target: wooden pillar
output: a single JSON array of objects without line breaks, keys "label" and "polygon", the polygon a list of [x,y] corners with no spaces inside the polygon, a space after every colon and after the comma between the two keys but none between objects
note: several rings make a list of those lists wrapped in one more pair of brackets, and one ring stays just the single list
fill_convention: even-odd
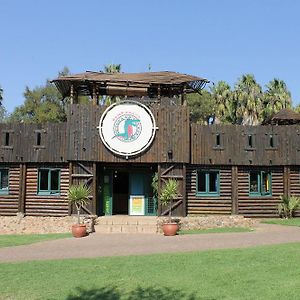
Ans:
[{"label": "wooden pillar", "polygon": [[71,104],[74,104],[74,86],[75,85],[71,84],[70,91],[70,100]]},{"label": "wooden pillar", "polygon": [[186,96],[186,85],[184,85],[183,90],[183,92],[181,96],[182,98],[182,105],[185,106],[187,105]]},{"label": "wooden pillar", "polygon": [[94,83],[93,85],[92,100],[93,105],[97,105],[97,99],[96,86]]},{"label": "wooden pillar", "polygon": [[92,194],[93,197],[92,204],[92,212],[95,216],[97,213],[97,165],[94,161],[93,165],[93,169],[92,171],[93,177]]},{"label": "wooden pillar", "polygon": [[183,214],[184,218],[187,214],[187,206],[186,189],[186,166],[187,165],[183,164],[183,168],[182,173],[183,177],[182,184],[182,192],[183,202],[182,206]]},{"label": "wooden pillar", "polygon": [[26,192],[26,177],[27,169],[25,164],[20,164],[19,189],[19,197],[18,212],[25,214],[25,210]]},{"label": "wooden pillar", "polygon": [[[73,163],[71,162],[69,162],[69,188],[73,183],[72,177],[73,171]],[[70,202],[69,201],[68,210],[68,215],[71,215],[72,213],[72,206]]]},{"label": "wooden pillar", "polygon": [[232,166],[231,173],[231,190],[232,208],[232,214],[238,214],[238,167],[236,166]]},{"label": "wooden pillar", "polygon": [[162,208],[161,206],[160,199],[159,201],[162,186],[161,185],[161,164],[158,164],[158,213],[157,211],[158,215],[159,216],[160,216],[162,212]]},{"label": "wooden pillar", "polygon": [[161,88],[159,84],[158,89],[158,95],[157,96],[160,103],[161,97]]},{"label": "wooden pillar", "polygon": [[284,166],[283,173],[283,181],[284,185],[283,187],[284,189],[283,194],[286,196],[290,196],[290,167],[288,166]]}]

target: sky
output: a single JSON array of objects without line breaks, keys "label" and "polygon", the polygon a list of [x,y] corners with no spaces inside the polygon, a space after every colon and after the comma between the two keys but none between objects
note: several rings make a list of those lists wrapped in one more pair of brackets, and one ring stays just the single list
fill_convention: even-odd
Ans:
[{"label": "sky", "polygon": [[204,77],[215,83],[222,79],[233,86],[242,74],[251,73],[263,88],[271,79],[278,78],[284,80],[291,92],[294,106],[300,103],[300,85],[299,81],[300,61],[300,1],[294,0],[281,1],[277,0],[212,0],[208,1],[196,0],[127,0],[111,1],[91,0],[82,1],[76,0],[0,0],[0,85],[4,91],[4,105],[10,113],[24,102],[23,93],[27,85],[31,89],[45,84],[46,80],[56,78],[58,73],[66,66],[74,73],[103,70],[104,65],[112,63],[121,64],[123,72],[146,72],[151,65],[151,71],[169,70]]}]

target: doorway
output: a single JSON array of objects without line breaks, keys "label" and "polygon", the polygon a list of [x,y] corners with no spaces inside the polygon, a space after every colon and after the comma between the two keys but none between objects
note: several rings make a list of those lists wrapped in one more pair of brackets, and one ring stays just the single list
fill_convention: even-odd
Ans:
[{"label": "doorway", "polygon": [[128,208],[129,188],[129,176],[128,172],[122,172],[114,171],[113,174],[113,201],[112,214],[128,214]]}]

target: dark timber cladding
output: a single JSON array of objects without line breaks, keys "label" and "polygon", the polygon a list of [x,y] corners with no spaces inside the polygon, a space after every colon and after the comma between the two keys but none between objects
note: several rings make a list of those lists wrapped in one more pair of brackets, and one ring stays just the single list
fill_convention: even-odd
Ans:
[{"label": "dark timber cladding", "polygon": [[91,105],[73,105],[70,109],[68,127],[69,146],[68,153],[68,160],[73,161],[88,161],[130,163],[153,163],[164,162],[189,163],[189,146],[190,142],[189,129],[189,112],[187,107],[177,106],[171,106],[153,105],[150,108],[156,120],[157,126],[156,136],[150,148],[139,156],[127,160],[112,154],[102,143],[100,139],[97,127],[101,116],[105,108]]}]

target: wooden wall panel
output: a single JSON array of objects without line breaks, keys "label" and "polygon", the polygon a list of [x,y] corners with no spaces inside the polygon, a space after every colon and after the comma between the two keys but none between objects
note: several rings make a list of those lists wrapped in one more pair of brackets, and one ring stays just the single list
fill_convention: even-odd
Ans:
[{"label": "wooden wall panel", "polygon": [[[300,197],[300,165],[299,167],[293,166],[295,167],[291,167],[290,174],[290,178],[289,176],[290,182],[290,195]],[[300,207],[296,210],[295,215],[296,217],[300,217]]]},{"label": "wooden wall panel", "polygon": [[26,187],[26,192],[25,211],[26,215],[33,216],[64,216],[68,214],[68,204],[67,195],[69,187],[69,170],[68,165],[46,165],[43,167],[53,167],[61,168],[60,189],[60,196],[50,195],[37,195],[38,183],[38,166],[37,165],[33,166],[27,166]]},{"label": "wooden wall panel", "polygon": [[0,165],[1,168],[5,168],[7,167],[9,170],[9,194],[7,195],[0,195],[0,215],[3,216],[8,215],[6,216],[16,215],[18,211],[19,188],[20,170],[19,165],[11,166],[9,167]]},{"label": "wooden wall panel", "polygon": [[[66,160],[68,141],[66,134],[67,123],[57,123],[33,124],[7,123],[9,124],[0,124],[0,162],[16,162],[20,163],[31,162],[65,162]],[[5,135],[8,131],[9,135],[9,145],[5,147]],[[37,146],[37,132],[40,132],[41,136],[41,144]]]},{"label": "wooden wall panel", "polygon": [[[280,196],[284,194],[283,175],[283,168],[279,167],[274,167],[269,169],[272,174],[272,196],[265,196],[257,197],[249,196],[249,172],[250,168],[240,168],[238,171],[238,214],[243,215],[247,217],[278,217],[278,205],[280,202]],[[250,169],[253,170],[253,168]]]},{"label": "wooden wall panel", "polygon": [[[153,105],[150,108],[156,120],[158,129],[154,140],[151,146],[145,152],[138,156],[127,160],[111,153],[103,144],[100,138],[97,127],[99,123],[100,118],[106,107],[87,105],[77,105],[70,106],[68,121],[68,135],[69,139],[68,160],[75,161],[90,161],[124,163],[132,163],[179,162],[189,162],[189,146],[190,140],[189,129],[189,111],[187,107],[181,106],[163,106]],[[168,154],[171,150],[172,154]]]},{"label": "wooden wall panel", "polygon": [[[229,125],[217,125],[205,126],[197,124],[191,124],[191,164],[232,165],[251,165],[262,166],[295,165],[300,164],[300,127],[296,125],[290,126],[251,126]],[[253,137],[253,147],[249,148],[247,144],[247,138],[250,133]],[[216,133],[220,133],[221,145],[216,147]],[[272,149],[270,146],[269,136],[271,133],[274,137],[274,146]]]},{"label": "wooden wall panel", "polygon": [[188,166],[187,169],[186,187],[187,199],[187,213],[190,214],[231,214],[232,207],[231,192],[231,169],[226,167],[215,166],[208,169],[213,169],[220,170],[220,196],[216,197],[210,197],[196,196],[196,184],[197,170],[203,170],[208,168],[204,166],[195,165],[193,166]]}]

